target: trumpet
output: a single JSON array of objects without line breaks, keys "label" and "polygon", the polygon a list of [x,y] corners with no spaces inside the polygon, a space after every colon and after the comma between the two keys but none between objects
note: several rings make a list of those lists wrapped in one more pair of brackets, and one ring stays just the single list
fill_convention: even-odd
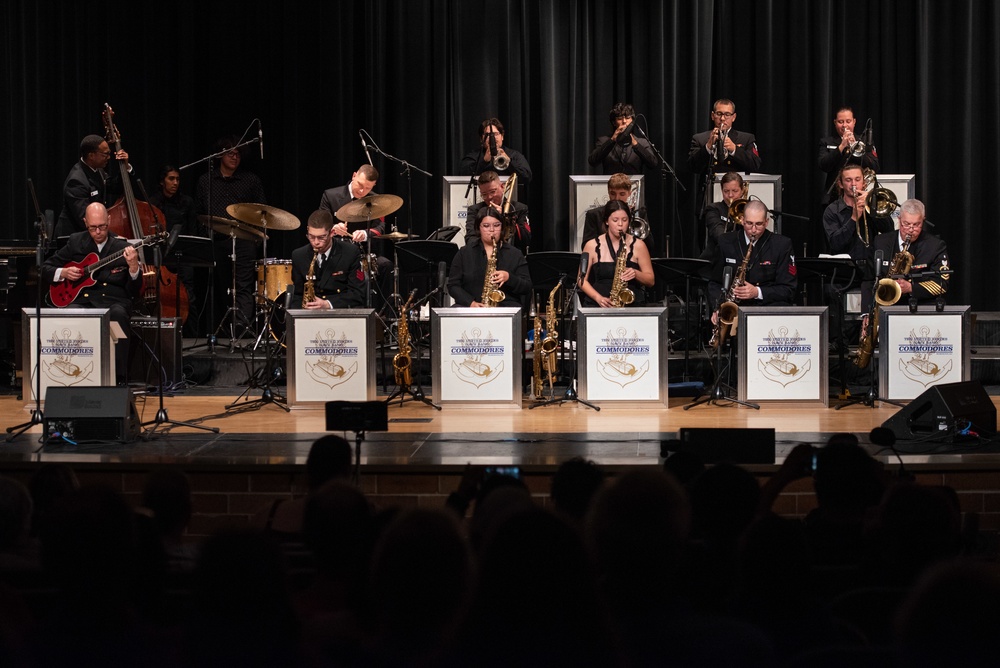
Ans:
[{"label": "trumpet", "polygon": [[867,147],[864,141],[860,140],[855,137],[855,141],[851,144],[849,149],[852,157],[857,158],[861,158],[865,153]]}]

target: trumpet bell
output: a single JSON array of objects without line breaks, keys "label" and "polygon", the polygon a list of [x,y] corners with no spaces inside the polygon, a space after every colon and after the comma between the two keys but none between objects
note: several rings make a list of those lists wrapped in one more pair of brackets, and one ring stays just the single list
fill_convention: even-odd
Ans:
[{"label": "trumpet bell", "polygon": [[494,156],[493,162],[493,166],[498,172],[506,170],[509,167],[510,161],[506,154]]}]

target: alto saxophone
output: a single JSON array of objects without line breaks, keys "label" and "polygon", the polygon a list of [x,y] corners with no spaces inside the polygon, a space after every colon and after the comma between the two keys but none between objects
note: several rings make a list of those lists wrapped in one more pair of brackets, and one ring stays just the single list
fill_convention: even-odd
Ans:
[{"label": "alto saxophone", "polygon": [[498,252],[502,242],[497,237],[494,241],[493,250],[489,258],[485,272],[484,283],[480,301],[487,307],[491,308],[504,301],[506,297],[504,292],[493,286],[492,281],[493,274],[496,270]]},{"label": "alto saxophone", "polygon": [[623,234],[616,259],[616,263],[610,295],[612,307],[618,308],[633,303],[635,296],[633,292],[622,278],[622,275],[627,268],[627,254],[626,241]]},{"label": "alto saxophone", "polygon": [[542,317],[536,314],[534,317],[534,332],[532,358],[533,364],[532,393],[536,399],[543,399],[544,384],[542,378],[542,354],[540,341],[542,329]]},{"label": "alto saxophone", "polygon": [[545,369],[549,374],[550,386],[552,381],[552,376],[556,367],[556,351],[559,344],[556,318],[555,303],[555,297],[561,285],[559,281],[549,294],[546,312],[546,336],[541,345],[541,350],[543,354],[542,362]]},{"label": "alto saxophone", "polygon": [[398,353],[394,356],[392,361],[395,372],[395,383],[401,387],[408,387],[412,384],[411,371],[411,349],[409,337],[407,315],[415,294],[417,290],[413,290],[401,310],[398,323]]},{"label": "alto saxophone", "polygon": [[710,347],[715,348],[720,347],[727,337],[735,332],[735,324],[738,313],[738,307],[735,289],[745,284],[745,278],[751,254],[756,240],[751,238],[742,262],[733,280],[731,285],[718,309],[717,321],[714,327],[712,336],[709,343]]},{"label": "alto saxophone", "polygon": [[314,255],[309,266],[303,288],[303,294],[302,307],[305,308],[308,304],[316,299],[315,288],[314,283],[316,278],[315,273],[315,266],[318,252],[314,252]]}]

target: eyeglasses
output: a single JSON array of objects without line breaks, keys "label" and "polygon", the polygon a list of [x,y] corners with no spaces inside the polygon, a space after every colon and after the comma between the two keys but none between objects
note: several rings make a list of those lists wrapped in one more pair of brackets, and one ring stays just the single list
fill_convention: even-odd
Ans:
[{"label": "eyeglasses", "polygon": [[498,132],[486,132],[485,131],[484,136],[489,136],[491,135],[495,137],[500,137],[502,133]]},{"label": "eyeglasses", "polygon": [[109,151],[97,151],[98,154],[107,157],[109,157],[113,154]]},{"label": "eyeglasses", "polygon": [[329,233],[321,235],[312,235],[307,233],[306,236],[308,240],[313,241],[322,242],[329,238],[330,234]]},{"label": "eyeglasses", "polygon": [[922,221],[920,222],[911,223],[907,223],[901,222],[899,225],[900,229],[913,229],[922,227],[923,223]]},{"label": "eyeglasses", "polygon": [[712,111],[713,115],[717,117],[724,118],[729,118],[735,116],[735,112]]},{"label": "eyeglasses", "polygon": [[94,226],[87,226],[88,231],[104,231],[108,230],[109,226],[108,224],[102,224],[104,225]]}]

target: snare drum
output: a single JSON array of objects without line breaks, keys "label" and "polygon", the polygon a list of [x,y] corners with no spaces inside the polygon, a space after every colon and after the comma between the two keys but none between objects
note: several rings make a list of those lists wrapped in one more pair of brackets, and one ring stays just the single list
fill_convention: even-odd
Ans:
[{"label": "snare drum", "polygon": [[260,304],[266,301],[274,302],[286,290],[288,285],[292,284],[292,260],[287,260],[270,258],[257,261],[256,265],[257,277],[257,299]]}]

